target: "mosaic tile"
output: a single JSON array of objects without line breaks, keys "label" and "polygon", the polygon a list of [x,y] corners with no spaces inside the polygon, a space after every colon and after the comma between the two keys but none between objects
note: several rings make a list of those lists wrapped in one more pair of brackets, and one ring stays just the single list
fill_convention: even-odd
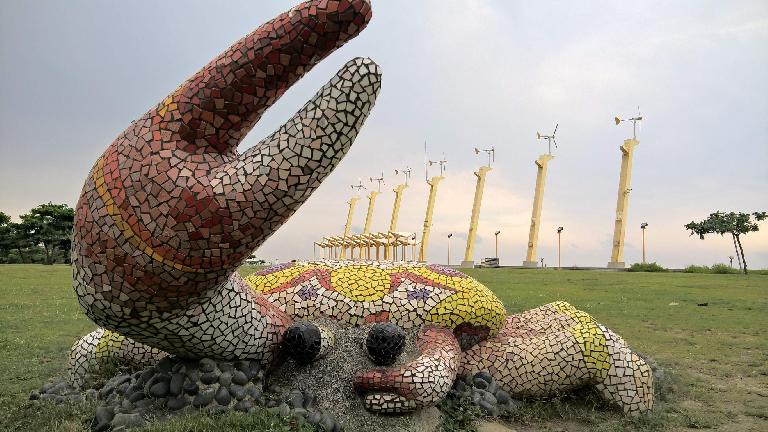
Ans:
[{"label": "mosaic tile", "polygon": [[[267,108],[317,63],[360,32],[372,18],[370,4],[364,0],[315,0],[301,3],[237,41],[121,133],[92,166],[77,204],[72,248],[73,286],[83,311],[101,328],[81,338],[72,348],[69,373],[77,385],[108,359],[141,365],[151,364],[170,354],[184,358],[245,359],[270,366],[282,352],[308,363],[334,349],[334,333],[311,321],[328,318],[351,326],[380,322],[369,335],[370,346],[361,346],[373,360],[371,369],[351,378],[370,411],[396,414],[436,404],[445,397],[458,376],[484,371],[511,394],[538,396],[582,385],[595,385],[605,397],[633,414],[653,407],[652,375],[647,363],[616,334],[565,302],[557,302],[509,317],[500,300],[488,288],[461,272],[439,265],[404,262],[332,261],[298,262],[272,267],[243,279],[236,268],[292,215],[339,163],[356,138],[375,101],[381,85],[381,70],[367,58],[350,59],[284,126],[241,155],[236,148]],[[417,333],[418,356],[405,364],[388,367],[400,354],[398,336],[407,329]]]}]

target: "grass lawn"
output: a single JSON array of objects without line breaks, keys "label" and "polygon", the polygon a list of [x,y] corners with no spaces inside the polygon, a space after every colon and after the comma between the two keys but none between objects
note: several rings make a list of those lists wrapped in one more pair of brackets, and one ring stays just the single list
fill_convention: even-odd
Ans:
[{"label": "grass lawn", "polygon": [[[622,336],[636,349],[654,358],[673,379],[673,392],[648,416],[630,420],[598,403],[583,402],[567,397],[534,403],[509,423],[518,431],[573,430],[683,430],[709,428],[728,431],[768,431],[768,337],[763,333],[768,326],[768,274],[730,275],[664,273],[622,273],[591,271],[476,269],[467,272],[495,291],[504,302],[509,312],[517,312],[556,300],[564,300],[589,313]],[[28,431],[49,430],[86,431],[93,407],[86,406],[62,406],[34,404],[26,400],[29,392],[40,387],[50,377],[62,375],[66,367],[68,350],[75,340],[95,327],[80,311],[71,288],[71,270],[68,266],[0,265],[0,430]],[[295,430],[292,426],[268,415],[256,419],[233,415],[223,419],[187,419],[144,429],[150,431]]]}]

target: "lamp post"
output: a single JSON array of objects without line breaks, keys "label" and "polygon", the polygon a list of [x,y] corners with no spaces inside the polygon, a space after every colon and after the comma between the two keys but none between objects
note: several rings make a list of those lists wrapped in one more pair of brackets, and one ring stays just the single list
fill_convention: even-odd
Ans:
[{"label": "lamp post", "polygon": [[499,254],[498,256],[498,237],[501,232],[501,231],[498,230],[494,233],[495,237],[495,257],[498,261]]},{"label": "lamp post", "polygon": [[648,223],[646,222],[642,222],[640,228],[641,226],[642,232],[642,263],[645,264],[646,262],[646,248],[645,235],[645,231],[648,225]]},{"label": "lamp post", "polygon": [[562,268],[561,267],[561,232],[562,232],[564,228],[562,226],[557,228],[558,242],[558,269]]},{"label": "lamp post", "polygon": [[734,256],[729,256],[730,263],[730,267],[733,268],[733,262]]},{"label": "lamp post", "polygon": [[454,234],[450,233],[447,236],[448,241],[447,258],[447,265],[450,265],[450,241],[453,235]]}]

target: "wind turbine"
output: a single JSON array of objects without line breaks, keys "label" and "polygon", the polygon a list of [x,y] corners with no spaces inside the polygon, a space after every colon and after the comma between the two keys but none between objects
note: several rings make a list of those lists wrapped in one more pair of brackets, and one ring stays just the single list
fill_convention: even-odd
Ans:
[{"label": "wind turbine", "polygon": [[640,113],[639,105],[637,108],[638,109],[638,113],[635,117],[627,119],[623,119],[618,116],[617,115],[614,119],[616,125],[619,125],[621,122],[630,121],[633,123],[633,139],[636,139],[637,123],[638,123],[644,119]]},{"label": "wind turbine", "polygon": [[551,156],[552,153],[551,151],[552,145],[553,143],[556,149],[557,147],[556,136],[556,132],[558,128],[559,124],[556,124],[556,126],[554,130],[551,135],[542,135],[541,133],[537,132],[537,139],[543,139],[547,141],[548,147],[548,152]]}]

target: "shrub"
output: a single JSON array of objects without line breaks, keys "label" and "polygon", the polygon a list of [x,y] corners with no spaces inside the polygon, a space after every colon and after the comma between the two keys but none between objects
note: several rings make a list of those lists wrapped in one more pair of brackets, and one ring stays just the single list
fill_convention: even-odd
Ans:
[{"label": "shrub", "polygon": [[718,264],[713,264],[711,268],[711,272],[715,274],[733,274],[738,273],[738,270],[733,268],[728,265],[721,263],[716,263]]},{"label": "shrub", "polygon": [[685,273],[711,273],[711,269],[707,266],[690,265],[685,267],[686,268],[682,271]]},{"label": "shrub", "polygon": [[668,270],[655,262],[651,263],[635,263],[627,270],[630,272],[664,272]]}]

